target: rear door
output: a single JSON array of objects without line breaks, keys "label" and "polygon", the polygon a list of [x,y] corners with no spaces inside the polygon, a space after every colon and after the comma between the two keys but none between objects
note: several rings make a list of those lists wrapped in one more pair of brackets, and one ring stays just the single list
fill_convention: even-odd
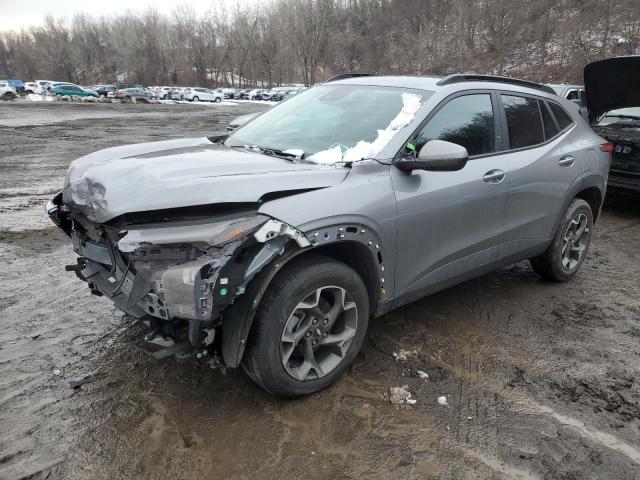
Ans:
[{"label": "rear door", "polygon": [[409,173],[393,168],[391,172],[396,193],[398,216],[397,263],[396,272],[396,294],[399,303],[404,303],[471,276],[491,270],[497,262],[498,249],[503,233],[503,225],[510,182],[510,174],[506,156],[495,155],[501,148],[501,127],[496,96],[489,91],[477,90],[462,92],[446,99],[427,118],[413,142],[417,147],[432,139],[445,140],[464,146],[470,155],[467,165],[459,171],[447,172],[417,171]]},{"label": "rear door", "polygon": [[505,225],[505,238],[500,250],[500,259],[505,263],[526,257],[527,253],[537,254],[552,236],[556,221],[570,187],[580,178],[582,171],[582,146],[578,142],[578,138],[573,139],[571,133],[575,126],[575,121],[559,103],[544,98],[517,92],[502,91],[499,95],[500,110],[505,134],[506,159],[511,171],[511,187]]}]

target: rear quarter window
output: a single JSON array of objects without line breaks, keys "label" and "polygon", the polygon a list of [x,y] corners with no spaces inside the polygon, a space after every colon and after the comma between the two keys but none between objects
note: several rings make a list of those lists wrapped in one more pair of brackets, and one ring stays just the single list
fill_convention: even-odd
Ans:
[{"label": "rear quarter window", "polygon": [[549,105],[561,130],[565,129],[573,123],[572,117],[567,113],[565,109],[558,104],[553,102],[549,102]]},{"label": "rear quarter window", "polygon": [[548,140],[552,138],[558,134],[560,130],[558,128],[545,102],[539,101],[539,103],[542,115],[544,129],[545,139]]}]

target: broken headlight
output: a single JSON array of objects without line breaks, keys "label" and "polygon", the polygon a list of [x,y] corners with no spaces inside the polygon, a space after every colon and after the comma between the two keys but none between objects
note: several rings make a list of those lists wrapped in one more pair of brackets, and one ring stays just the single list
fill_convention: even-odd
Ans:
[{"label": "broken headlight", "polygon": [[192,244],[203,251],[212,246],[218,246],[226,244],[251,233],[267,221],[268,217],[257,215],[256,216],[236,218],[222,221],[195,224],[188,222],[179,223],[164,227],[150,227],[140,226],[126,230],[125,235],[118,241],[118,249],[123,252],[132,252],[139,248],[153,246],[175,244]]}]

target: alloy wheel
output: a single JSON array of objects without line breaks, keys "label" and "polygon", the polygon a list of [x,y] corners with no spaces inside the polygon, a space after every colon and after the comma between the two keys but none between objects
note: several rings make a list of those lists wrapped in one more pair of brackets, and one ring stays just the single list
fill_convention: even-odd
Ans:
[{"label": "alloy wheel", "polygon": [[335,286],[323,286],[311,292],[298,303],[287,319],[281,338],[280,355],[283,366],[289,375],[300,381],[314,380],[325,376],[337,367],[345,357],[356,334],[358,316],[356,304],[349,293],[344,288]]},{"label": "alloy wheel", "polygon": [[576,268],[580,263],[583,258],[588,246],[589,238],[589,220],[586,214],[582,213],[578,213],[570,222],[566,229],[562,242],[561,259],[563,270],[570,271]]}]

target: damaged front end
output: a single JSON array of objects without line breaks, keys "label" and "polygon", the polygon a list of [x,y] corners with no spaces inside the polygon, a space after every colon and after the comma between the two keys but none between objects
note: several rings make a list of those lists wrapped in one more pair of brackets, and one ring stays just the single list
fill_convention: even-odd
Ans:
[{"label": "damaged front end", "polygon": [[134,317],[148,320],[153,331],[145,339],[165,348],[158,357],[222,345],[219,336],[223,311],[245,293],[252,279],[290,245],[297,249],[311,245],[305,236],[294,228],[244,205],[232,205],[209,209],[182,209],[175,211],[145,213],[143,222],[134,216],[123,216],[101,224],[93,222],[76,209],[70,208],[62,202],[62,194],[58,194],[45,206],[49,217],[71,238],[74,250],[78,255],[77,264],[65,267],[87,283],[92,293],[110,298],[117,308]]}]

